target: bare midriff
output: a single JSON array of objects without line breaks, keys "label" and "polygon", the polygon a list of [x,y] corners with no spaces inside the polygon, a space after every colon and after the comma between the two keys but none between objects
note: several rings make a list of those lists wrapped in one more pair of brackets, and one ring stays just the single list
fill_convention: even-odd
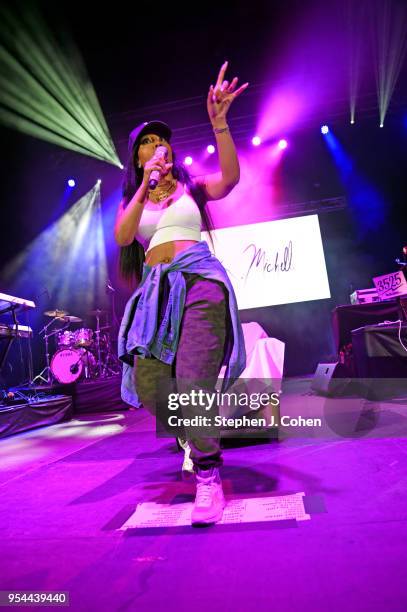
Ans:
[{"label": "bare midriff", "polygon": [[152,266],[162,263],[168,263],[172,261],[176,255],[183,251],[198,243],[198,241],[190,240],[174,240],[176,241],[171,241],[160,244],[154,247],[146,253],[146,257],[145,261],[147,265]]},{"label": "bare midriff", "polygon": [[[176,255],[185,250],[186,250],[199,241],[191,240],[175,240],[159,244],[147,251],[145,261],[147,265],[153,266],[162,263],[168,263],[172,261]],[[180,198],[184,191],[184,186],[178,181],[176,190],[164,203],[165,206],[169,206]],[[154,204],[150,200],[150,204]]]}]

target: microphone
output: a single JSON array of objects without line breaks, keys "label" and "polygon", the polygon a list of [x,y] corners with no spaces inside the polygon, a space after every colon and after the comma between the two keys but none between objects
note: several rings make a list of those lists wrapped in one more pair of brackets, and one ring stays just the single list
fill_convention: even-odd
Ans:
[{"label": "microphone", "polygon": [[[153,190],[157,187],[159,180],[161,176],[161,172],[157,170],[153,170],[150,175],[149,180],[149,190]],[[156,150],[155,156],[159,158],[164,159],[166,160],[168,156],[168,151],[166,147],[164,146],[159,146]]]}]

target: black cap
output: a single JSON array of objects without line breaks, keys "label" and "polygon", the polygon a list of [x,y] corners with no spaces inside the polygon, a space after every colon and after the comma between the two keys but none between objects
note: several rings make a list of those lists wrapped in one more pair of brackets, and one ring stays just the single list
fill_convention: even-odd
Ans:
[{"label": "black cap", "polygon": [[151,121],[147,122],[144,122],[131,131],[129,136],[128,149],[130,153],[133,151],[135,146],[144,134],[149,133],[156,134],[165,138],[169,143],[172,133],[172,132],[168,125],[163,122],[159,121]]}]

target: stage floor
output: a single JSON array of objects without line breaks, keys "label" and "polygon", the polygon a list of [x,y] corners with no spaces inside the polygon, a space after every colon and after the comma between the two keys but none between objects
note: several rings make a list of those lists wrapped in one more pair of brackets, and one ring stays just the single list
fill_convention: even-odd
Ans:
[{"label": "stage floor", "polygon": [[[69,591],[71,610],[206,611],[318,611],[369,610],[405,611],[407,603],[405,572],[407,561],[407,454],[405,438],[378,436],[327,440],[292,438],[225,449],[222,476],[227,500],[286,495],[304,491],[311,519],[218,525],[201,530],[189,527],[119,530],[139,502],[176,503],[193,502],[194,485],[181,481],[182,456],[171,439],[156,439],[154,419],[143,411],[131,411],[77,415],[70,421],[16,435],[0,441],[0,537],[1,557],[0,590]],[[301,407],[308,398],[302,382],[288,400]],[[400,407],[388,404],[391,414]]]}]

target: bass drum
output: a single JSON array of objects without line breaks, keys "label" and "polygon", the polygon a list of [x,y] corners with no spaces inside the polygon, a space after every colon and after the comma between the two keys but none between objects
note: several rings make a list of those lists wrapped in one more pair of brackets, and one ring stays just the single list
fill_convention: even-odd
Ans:
[{"label": "bass drum", "polygon": [[84,349],[72,349],[60,349],[53,355],[50,366],[52,373],[58,382],[63,384],[67,384],[75,382],[81,378],[91,378],[94,374],[96,370],[96,361],[92,353]]}]

